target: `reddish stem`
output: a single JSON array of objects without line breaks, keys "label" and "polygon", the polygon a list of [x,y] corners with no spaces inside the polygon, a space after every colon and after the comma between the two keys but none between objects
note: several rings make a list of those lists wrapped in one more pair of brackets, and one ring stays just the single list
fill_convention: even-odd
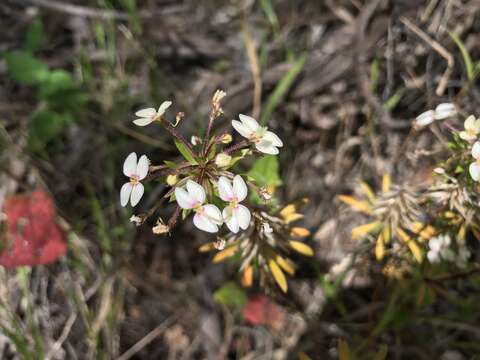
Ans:
[{"label": "reddish stem", "polygon": [[248,141],[246,140],[242,140],[242,141],[236,144],[231,146],[223,151],[223,153],[228,154],[230,154],[243,148],[247,146],[248,145]]}]

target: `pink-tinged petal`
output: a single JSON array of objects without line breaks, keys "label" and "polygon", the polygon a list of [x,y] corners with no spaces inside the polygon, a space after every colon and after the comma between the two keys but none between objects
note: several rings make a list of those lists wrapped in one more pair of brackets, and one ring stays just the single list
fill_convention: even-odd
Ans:
[{"label": "pink-tinged petal", "polygon": [[241,135],[246,138],[250,138],[254,135],[254,131],[252,131],[241,123],[241,122],[236,120],[232,120],[232,125],[235,130]]},{"label": "pink-tinged petal", "polygon": [[480,142],[476,141],[478,142],[475,142],[472,148],[471,154],[475,159],[479,159],[480,157]]},{"label": "pink-tinged petal", "polygon": [[139,183],[133,185],[133,187],[130,198],[131,206],[133,207],[137,205],[141,199],[144,193],[144,188],[143,184]]},{"label": "pink-tinged petal", "polygon": [[205,214],[209,219],[211,222],[217,225],[222,225],[223,221],[222,214],[218,208],[217,206],[211,204],[207,204],[201,207],[203,208]]},{"label": "pink-tinged petal", "polygon": [[239,202],[244,200],[247,196],[248,192],[248,189],[246,184],[242,177],[240,175],[236,175],[234,178],[233,183],[233,192]]},{"label": "pink-tinged petal", "polygon": [[120,198],[121,206],[125,207],[129,201],[133,186],[131,186],[133,185],[129,182],[123,185],[120,191]]},{"label": "pink-tinged petal", "polygon": [[423,113],[416,117],[415,121],[415,125],[419,127],[427,126],[435,121],[435,111],[431,110],[430,110]]},{"label": "pink-tinged petal", "polygon": [[283,145],[283,143],[279,137],[274,133],[270,131],[266,131],[265,135],[264,133],[263,139],[268,141],[272,143],[274,146],[278,147],[282,147]]},{"label": "pink-tinged petal", "polygon": [[147,109],[143,109],[136,112],[135,115],[138,117],[147,118],[152,117],[156,115],[156,110],[153,108],[145,108]]},{"label": "pink-tinged petal", "polygon": [[170,101],[164,101],[160,106],[158,110],[158,115],[163,115],[167,109],[171,106],[172,102]]},{"label": "pink-tinged petal", "polygon": [[196,200],[190,196],[190,194],[182,188],[177,187],[175,190],[175,194],[176,200],[179,206],[184,209],[192,209],[196,204]]},{"label": "pink-tinged petal", "polygon": [[273,155],[277,155],[279,152],[278,148],[276,147],[269,141],[268,141],[263,140],[255,144],[255,146],[257,150],[263,153]]},{"label": "pink-tinged petal", "polygon": [[227,201],[228,202],[232,200],[234,196],[233,188],[232,187],[231,183],[226,177],[222,176],[221,176],[218,182],[218,186],[219,196],[223,201]]},{"label": "pink-tinged petal", "polygon": [[248,208],[243,205],[239,204],[240,205],[237,205],[233,211],[233,214],[237,221],[241,229],[245,230],[249,227],[251,218],[251,214]]},{"label": "pink-tinged petal", "polygon": [[153,122],[153,118],[141,118],[134,120],[133,123],[138,126],[146,126],[152,123]]},{"label": "pink-tinged petal", "polygon": [[478,181],[479,181],[480,177],[480,165],[479,165],[476,163],[471,163],[469,167],[469,172],[473,180]]},{"label": "pink-tinged petal", "polygon": [[256,121],[253,117],[241,114],[238,115],[238,116],[243,125],[252,132],[256,132],[259,127],[257,120]]},{"label": "pink-tinged petal", "polygon": [[139,178],[139,180],[141,180],[145,178],[147,176],[149,168],[150,161],[148,159],[146,155],[142,155],[139,160],[137,166],[136,170],[136,174]]},{"label": "pink-tinged petal", "polygon": [[222,214],[225,222],[227,226],[231,232],[236,233],[239,231],[239,225],[236,215],[235,217],[230,206],[229,206],[225,208],[224,207]]},{"label": "pink-tinged petal", "polygon": [[218,226],[211,222],[205,214],[201,214],[197,213],[194,216],[193,221],[194,225],[199,229],[206,232],[213,233],[219,232],[218,231]]},{"label": "pink-tinged petal", "polygon": [[123,172],[125,176],[130,177],[135,174],[137,166],[137,156],[135,152],[131,152],[127,157],[124,162],[123,167]]},{"label": "pink-tinged petal", "polygon": [[191,180],[187,180],[186,187],[191,198],[195,199],[198,203],[203,204],[205,200],[206,196],[206,195],[205,191],[201,185]]}]

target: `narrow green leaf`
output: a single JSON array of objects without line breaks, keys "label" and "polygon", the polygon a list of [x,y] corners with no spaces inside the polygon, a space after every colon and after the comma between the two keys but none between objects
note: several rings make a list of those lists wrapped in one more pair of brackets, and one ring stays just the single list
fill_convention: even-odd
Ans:
[{"label": "narrow green leaf", "polygon": [[27,51],[34,52],[38,50],[45,44],[47,40],[47,36],[44,30],[43,25],[41,19],[37,17],[33,20],[29,26],[25,35],[23,48]]},{"label": "narrow green leaf", "polygon": [[184,144],[179,141],[175,140],[175,144],[177,148],[184,158],[189,162],[194,165],[198,163],[191,152],[190,151]]},{"label": "narrow green leaf", "polygon": [[448,31],[448,33],[459,49],[462,55],[465,64],[467,76],[469,82],[473,82],[475,75],[475,71],[473,62],[469,53],[461,39],[455,34],[452,32]]},{"label": "narrow green leaf", "polygon": [[306,56],[304,55],[297,60],[286,74],[280,81],[276,86],[273,92],[268,99],[266,104],[265,109],[262,113],[261,118],[261,124],[264,125],[269,121],[273,112],[283,99],[286,94],[297,77],[301,72],[304,66],[306,60]]}]

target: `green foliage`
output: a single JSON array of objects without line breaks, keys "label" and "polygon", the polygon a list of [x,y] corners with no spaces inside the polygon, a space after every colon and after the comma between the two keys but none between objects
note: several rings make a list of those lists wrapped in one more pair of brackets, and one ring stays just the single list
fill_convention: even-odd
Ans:
[{"label": "green foliage", "polygon": [[17,82],[21,85],[38,85],[48,77],[48,67],[42,62],[33,56],[30,52],[24,51],[13,51],[5,55],[5,59],[7,64],[7,70],[9,75]]},{"label": "green foliage", "polygon": [[246,304],[247,300],[247,296],[244,290],[237,285],[233,282],[228,282],[214,292],[214,300],[220,304],[228,306],[234,306],[232,307],[242,308]]},{"label": "green foliage", "polygon": [[174,141],[177,148],[184,158],[193,165],[198,164],[198,163],[191,152],[187,148],[184,144],[179,141],[176,140]]},{"label": "green foliage", "polygon": [[296,60],[290,69],[280,81],[276,86],[273,92],[269,97],[266,104],[265,109],[262,113],[260,121],[261,124],[264,125],[268,122],[271,116],[275,109],[280,103],[290,88],[293,84],[295,80],[301,72],[304,66],[306,60],[306,56],[302,56]]},{"label": "green foliage", "polygon": [[471,57],[470,54],[461,39],[454,33],[449,31],[448,33],[459,49],[462,55],[466,70],[467,78],[470,83],[473,82],[480,72],[480,61],[475,63]]},{"label": "green foliage", "polygon": [[279,174],[279,168],[278,157],[273,155],[267,155],[260,159],[255,162],[252,168],[247,174],[252,178],[261,186],[271,187],[275,187],[279,186],[283,183]]},{"label": "green foliage", "polygon": [[47,37],[44,31],[42,22],[39,18],[35,18],[30,25],[25,35],[24,42],[24,49],[27,51],[34,52],[40,49],[47,41]]},{"label": "green foliage", "polygon": [[32,114],[29,126],[29,144],[32,151],[39,152],[51,141],[56,138],[64,131],[65,127],[73,122],[77,117],[78,110],[89,100],[87,94],[81,90],[79,85],[70,73],[61,69],[51,69],[43,62],[35,56],[33,52],[39,50],[46,40],[41,19],[35,19],[30,26],[25,35],[23,50],[13,51],[5,54],[8,75],[20,85],[34,87],[36,91],[36,97],[42,102],[37,111]]}]

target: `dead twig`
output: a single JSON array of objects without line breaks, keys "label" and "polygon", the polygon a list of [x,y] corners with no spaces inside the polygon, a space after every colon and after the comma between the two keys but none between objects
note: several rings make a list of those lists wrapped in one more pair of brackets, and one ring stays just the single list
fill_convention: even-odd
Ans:
[{"label": "dead twig", "polygon": [[436,96],[442,96],[445,90],[454,67],[454,59],[453,55],[448,52],[442,45],[433,39],[407,18],[401,15],[400,20],[405,26],[419,37],[424,41],[434,50],[447,61],[447,68],[442,76],[436,89]]}]

